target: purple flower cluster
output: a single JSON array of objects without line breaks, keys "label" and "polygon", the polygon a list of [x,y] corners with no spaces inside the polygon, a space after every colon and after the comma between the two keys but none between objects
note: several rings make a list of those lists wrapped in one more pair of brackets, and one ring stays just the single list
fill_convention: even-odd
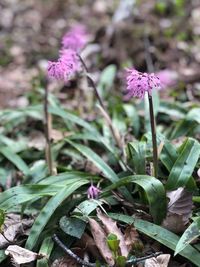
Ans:
[{"label": "purple flower cluster", "polygon": [[88,41],[88,36],[85,27],[80,25],[76,25],[78,26],[73,27],[69,32],[64,35],[62,42],[62,46],[59,59],[56,61],[49,61],[47,70],[49,78],[53,78],[59,80],[63,80],[66,82],[73,75],[78,71],[79,71],[81,66],[79,58],[77,54],[84,47]]},{"label": "purple flower cluster", "polygon": [[96,187],[92,184],[91,184],[87,191],[87,195],[88,199],[97,199],[101,191],[98,187]]},{"label": "purple flower cluster", "polygon": [[77,52],[81,52],[79,51],[84,48],[88,41],[88,35],[86,29],[83,25],[78,25],[76,26],[75,26],[68,32],[63,36],[62,43],[64,49],[72,49]]},{"label": "purple flower cluster", "polygon": [[62,50],[62,52],[60,55],[59,59],[56,61],[48,61],[48,76],[52,78],[54,78],[58,80],[62,80],[67,81],[74,73],[80,69],[80,64],[76,52],[70,49],[65,49],[67,50]]},{"label": "purple flower cluster", "polygon": [[127,93],[125,97],[126,100],[130,99],[132,97],[137,97],[143,99],[145,95],[145,92],[148,92],[150,96],[151,95],[154,88],[156,89],[160,89],[161,87],[160,81],[158,77],[153,73],[147,74],[149,73],[143,73],[138,71],[134,69],[129,69],[128,71],[127,69],[127,74],[126,78],[127,82]]}]

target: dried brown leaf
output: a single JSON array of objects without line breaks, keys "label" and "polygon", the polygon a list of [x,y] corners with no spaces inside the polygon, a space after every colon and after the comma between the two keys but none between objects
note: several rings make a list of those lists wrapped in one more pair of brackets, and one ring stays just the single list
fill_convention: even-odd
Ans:
[{"label": "dried brown leaf", "polygon": [[46,256],[39,254],[38,254],[31,251],[23,248],[19,246],[15,245],[11,245],[5,250],[5,254],[11,256],[14,263],[18,264],[22,264],[31,262],[37,259],[40,259]]},{"label": "dried brown leaf", "polygon": [[170,259],[170,254],[162,254],[155,258],[155,257],[148,259],[145,261],[145,265],[143,266],[148,267],[167,267]]},{"label": "dried brown leaf", "polygon": [[187,223],[188,223],[192,213],[192,205],[193,207],[192,198],[192,193],[188,191],[184,188],[181,187],[173,191],[167,192],[167,196],[169,199],[167,215],[162,224],[162,226],[171,231],[175,233],[179,233],[184,231],[186,228]]},{"label": "dried brown leaf", "polygon": [[114,265],[114,259],[113,261],[112,253],[108,247],[106,240],[106,235],[104,231],[100,225],[95,220],[90,218],[89,221],[89,223],[91,228],[91,232],[93,236],[95,242],[102,256],[109,265]]},{"label": "dried brown leaf", "polygon": [[93,238],[91,237],[86,233],[84,233],[81,238],[81,239],[75,244],[83,250],[88,252],[96,259],[100,259],[102,257],[99,252]]},{"label": "dried brown leaf", "polygon": [[180,187],[178,189],[167,193],[167,196],[170,200],[168,204],[168,210],[169,212],[177,214],[183,216],[183,221],[186,223],[184,224],[188,223],[190,216],[191,218],[193,204],[192,199],[192,193],[188,191],[184,188]]},{"label": "dried brown leaf", "polygon": [[3,234],[4,235],[0,234],[0,248],[3,248],[8,245],[15,241],[15,240],[18,235],[22,235],[26,234],[26,229],[27,229],[32,225],[33,221],[32,219],[21,219],[20,215],[19,215],[11,213],[9,214],[7,214],[3,227]]},{"label": "dried brown leaf", "polygon": [[81,265],[77,263],[74,259],[69,256],[65,256],[65,257],[57,259],[52,263],[51,267],[67,267],[65,266],[70,267],[78,267]]},{"label": "dried brown leaf", "polygon": [[173,213],[168,212],[166,218],[163,220],[162,225],[165,228],[174,233],[179,233],[184,232],[184,231],[187,227],[184,222],[183,217],[184,216]]},{"label": "dried brown leaf", "polygon": [[102,222],[104,226],[107,233],[108,234],[110,234],[111,233],[116,235],[120,241],[119,245],[121,252],[122,256],[123,256],[127,257],[129,252],[125,241],[124,236],[121,231],[117,226],[116,222],[110,218],[106,215],[99,211],[98,211],[97,215],[98,217]]},{"label": "dried brown leaf", "polygon": [[133,226],[129,225],[125,230],[124,237],[126,245],[128,249],[128,251],[129,253],[132,249],[134,244],[139,243],[142,245],[142,243],[140,239],[139,240],[139,235],[137,231]]}]

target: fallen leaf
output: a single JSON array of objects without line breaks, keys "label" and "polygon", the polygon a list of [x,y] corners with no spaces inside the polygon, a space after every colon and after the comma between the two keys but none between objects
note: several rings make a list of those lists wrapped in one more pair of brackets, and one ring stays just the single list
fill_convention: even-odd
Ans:
[{"label": "fallen leaf", "polygon": [[46,256],[44,255],[35,253],[29,250],[28,250],[16,245],[11,245],[5,250],[5,254],[11,256],[14,263],[18,264],[22,264],[31,262],[37,259],[40,259]]},{"label": "fallen leaf", "polygon": [[181,187],[176,190],[168,192],[167,191],[167,196],[169,199],[168,207],[167,212],[166,218],[164,220],[162,224],[162,226],[171,231],[175,233],[179,233],[184,231],[187,227],[187,223],[188,223],[192,213],[192,208],[193,204],[192,199],[192,193],[188,191],[184,188]]},{"label": "fallen leaf", "polygon": [[121,231],[117,226],[116,222],[110,218],[109,217],[98,210],[97,215],[98,217],[102,222],[104,226],[107,233],[108,234],[110,234],[111,233],[116,235],[120,241],[119,246],[121,251],[121,255],[127,257],[129,252],[126,244],[125,241],[124,237]]},{"label": "fallen leaf", "polygon": [[151,258],[146,260],[145,263],[144,267],[167,267],[170,259],[170,254],[164,254],[160,255],[156,257]]},{"label": "fallen leaf", "polygon": [[142,249],[143,245],[140,239],[139,240],[139,235],[137,231],[133,226],[129,225],[125,230],[124,236],[125,242],[126,245],[128,249],[128,253],[130,253],[133,248],[134,245],[138,246],[139,248],[139,245]]},{"label": "fallen leaf", "polygon": [[84,233],[81,238],[77,243],[76,245],[81,248],[81,249],[90,253],[93,257],[93,258],[98,259],[100,259],[102,257],[99,252],[93,238],[91,237],[86,233]]},{"label": "fallen leaf", "polygon": [[114,266],[114,262],[113,258],[112,253],[108,247],[106,240],[107,237],[104,231],[100,225],[95,220],[90,218],[89,221],[90,226],[91,228],[91,232],[95,242],[103,258],[104,258],[108,265],[112,266],[113,264]]},{"label": "fallen leaf", "polygon": [[176,190],[169,192],[167,192],[167,196],[170,200],[168,204],[168,211],[175,214],[182,215],[184,220],[185,224],[188,223],[190,216],[191,218],[193,204],[192,199],[192,192],[187,191],[185,188],[184,188],[181,187]]},{"label": "fallen leaf", "polygon": [[75,261],[72,257],[68,256],[65,256],[65,257],[57,259],[52,263],[51,267],[67,267],[65,266],[70,267],[78,267],[81,265],[77,263],[76,260]]},{"label": "fallen leaf", "polygon": [[33,220],[31,219],[21,219],[21,216],[17,214],[9,213],[11,214],[7,214],[6,217],[3,227],[3,234],[4,235],[0,234],[0,249],[1,249],[15,241],[17,235],[25,235],[26,233],[26,229],[29,229],[33,222]]},{"label": "fallen leaf", "polygon": [[28,143],[28,147],[30,148],[34,148],[38,150],[44,150],[46,142],[45,137],[43,133],[39,131],[32,131],[30,135],[30,139]]},{"label": "fallen leaf", "polygon": [[163,220],[162,225],[165,228],[170,231],[174,233],[179,233],[184,232],[187,227],[184,222],[183,217],[184,216],[173,213],[168,212],[166,218]]}]

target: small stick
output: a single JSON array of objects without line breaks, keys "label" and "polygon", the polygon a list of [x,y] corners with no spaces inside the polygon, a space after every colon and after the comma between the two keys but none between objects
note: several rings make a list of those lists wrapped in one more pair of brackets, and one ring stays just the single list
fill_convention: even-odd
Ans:
[{"label": "small stick", "polygon": [[62,248],[63,251],[77,261],[77,263],[78,263],[85,266],[91,267],[95,267],[97,265],[94,263],[90,263],[85,261],[80,258],[64,245],[61,241],[57,236],[55,233],[53,236],[53,241],[56,242],[59,247]]},{"label": "small stick", "polygon": [[162,252],[155,252],[157,253],[153,253],[153,254],[138,258],[132,259],[131,261],[131,259],[126,262],[126,266],[133,265],[134,263],[134,265],[138,263],[146,260],[150,258],[157,257],[162,254],[164,253]]}]

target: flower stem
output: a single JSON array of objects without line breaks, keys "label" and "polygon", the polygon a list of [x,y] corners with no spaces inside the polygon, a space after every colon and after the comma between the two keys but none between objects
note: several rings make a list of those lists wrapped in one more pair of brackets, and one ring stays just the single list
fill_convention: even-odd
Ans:
[{"label": "flower stem", "polygon": [[85,69],[87,79],[90,85],[93,89],[96,96],[99,102],[101,109],[101,110],[104,115],[104,116],[106,119],[111,132],[119,149],[123,149],[123,146],[121,141],[121,137],[119,132],[113,125],[111,118],[108,113],[105,106],[103,101],[99,93],[98,92],[97,88],[92,78],[90,77],[88,69],[84,61],[80,55],[78,55],[80,60],[82,64],[84,69]]},{"label": "flower stem", "polygon": [[44,85],[45,90],[44,103],[44,109],[45,121],[44,126],[45,130],[46,146],[46,160],[48,167],[50,175],[52,175],[54,174],[53,167],[53,163],[51,147],[51,137],[50,139],[51,133],[51,117],[48,111],[48,94],[49,96],[48,87],[48,82],[49,81],[45,80]]},{"label": "flower stem", "polygon": [[156,124],[154,115],[153,102],[152,97],[149,93],[148,95],[149,103],[150,122],[151,126],[152,139],[153,153],[154,175],[157,179],[158,171],[158,155],[157,148],[156,131]]}]

